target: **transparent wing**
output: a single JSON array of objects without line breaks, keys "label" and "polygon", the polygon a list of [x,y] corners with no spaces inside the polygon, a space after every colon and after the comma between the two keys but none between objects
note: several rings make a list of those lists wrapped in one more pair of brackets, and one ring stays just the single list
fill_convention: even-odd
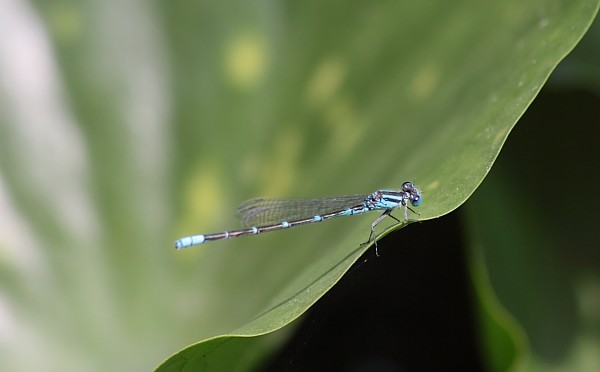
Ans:
[{"label": "transparent wing", "polygon": [[311,199],[289,199],[257,198],[246,201],[239,206],[237,211],[237,215],[244,227],[260,226],[278,223],[284,221],[289,221],[307,218],[317,215],[321,215],[352,207],[362,204],[368,195],[352,195],[347,196]]}]

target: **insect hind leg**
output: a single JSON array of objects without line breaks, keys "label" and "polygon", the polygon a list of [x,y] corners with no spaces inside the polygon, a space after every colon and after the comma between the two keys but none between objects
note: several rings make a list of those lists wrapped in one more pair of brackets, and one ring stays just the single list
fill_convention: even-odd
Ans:
[{"label": "insect hind leg", "polygon": [[369,239],[365,242],[362,244],[367,244],[371,242],[372,241],[374,241],[375,249],[376,256],[379,257],[378,248],[375,230],[376,226],[387,216],[391,217],[399,223],[401,223],[397,218],[392,215],[391,216],[392,209],[386,209],[371,225],[371,229],[369,237]]}]

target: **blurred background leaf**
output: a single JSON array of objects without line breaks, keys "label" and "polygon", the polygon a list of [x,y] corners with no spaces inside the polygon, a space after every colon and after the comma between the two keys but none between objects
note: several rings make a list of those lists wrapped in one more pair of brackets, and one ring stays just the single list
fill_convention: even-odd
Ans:
[{"label": "blurred background leaf", "polygon": [[[285,326],[327,291],[367,248],[358,249],[374,216],[365,216],[258,237],[217,243],[184,252],[174,252],[171,240],[181,235],[233,228],[236,204],[256,195],[308,197],[371,192],[380,187],[398,187],[404,180],[414,180],[423,190],[425,201],[419,212],[423,220],[441,216],[461,205],[484,179],[509,132],[557,64],[577,43],[597,11],[598,1],[460,2],[386,2],[366,5],[362,2],[137,2],[21,1],[3,0],[0,15],[0,226],[0,363],[3,370],[115,370],[152,368],[173,352],[202,339],[232,332],[257,334]],[[246,369],[256,365],[286,334],[279,334],[266,338],[236,339],[210,354],[226,367]],[[181,368],[187,361],[184,353],[168,362]]]},{"label": "blurred background leaf", "polygon": [[[467,227],[476,251],[483,256],[496,292],[502,303],[523,327],[529,339],[530,354],[524,364],[525,370],[538,371],[558,370],[581,371],[593,371],[600,368],[599,344],[600,304],[600,256],[597,248],[600,244],[595,215],[599,207],[599,199],[593,196],[600,184],[600,176],[594,171],[599,159],[595,143],[599,135],[596,123],[600,113],[600,86],[588,83],[576,87],[563,84],[561,75],[566,72],[559,68],[557,75],[550,81],[522,119],[509,139],[492,172],[475,194],[466,204]],[[587,37],[585,41],[598,43],[598,22]],[[566,63],[583,63],[576,55]]]}]

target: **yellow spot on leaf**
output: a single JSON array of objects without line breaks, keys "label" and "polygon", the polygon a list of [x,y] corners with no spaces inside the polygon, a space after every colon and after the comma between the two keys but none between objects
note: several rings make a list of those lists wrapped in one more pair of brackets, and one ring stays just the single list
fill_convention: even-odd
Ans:
[{"label": "yellow spot on leaf", "polygon": [[346,70],[340,61],[336,59],[331,58],[324,61],[318,66],[307,87],[307,100],[310,105],[317,106],[321,106],[335,95],[343,81],[346,74]]},{"label": "yellow spot on leaf", "polygon": [[411,85],[411,91],[416,99],[422,100],[429,97],[437,86],[439,78],[438,71],[431,66],[423,66],[416,74],[413,79]]},{"label": "yellow spot on leaf", "polygon": [[263,170],[265,173],[262,178],[265,182],[264,195],[286,195],[292,187],[296,179],[296,171],[298,168],[297,164],[300,158],[303,142],[303,138],[301,134],[291,128],[280,135],[272,152],[268,157],[271,161]]},{"label": "yellow spot on leaf", "polygon": [[331,130],[332,140],[331,149],[339,156],[351,152],[362,137],[366,128],[360,119],[359,115],[348,100],[341,98],[335,100],[329,104],[325,113],[325,121]]},{"label": "yellow spot on leaf", "polygon": [[49,22],[50,28],[59,42],[66,44],[71,44],[78,41],[81,37],[83,28],[82,23],[82,17],[79,9],[72,5],[68,5],[65,3],[57,3],[49,9]]},{"label": "yellow spot on leaf", "polygon": [[[222,183],[219,176],[215,170],[205,167],[198,167],[189,178],[184,188],[184,197],[183,201],[184,205],[182,218],[179,226],[181,226],[181,235],[190,235],[200,233],[210,233],[207,228],[213,228],[217,226],[212,226],[213,221],[218,220],[217,214],[222,212],[222,207],[221,202],[224,197],[222,190]],[[210,222],[211,226],[206,224]]]},{"label": "yellow spot on leaf", "polygon": [[266,48],[263,40],[250,33],[245,33],[237,36],[225,47],[225,63],[226,75],[233,85],[241,89],[250,89],[256,86],[263,77],[266,63]]}]

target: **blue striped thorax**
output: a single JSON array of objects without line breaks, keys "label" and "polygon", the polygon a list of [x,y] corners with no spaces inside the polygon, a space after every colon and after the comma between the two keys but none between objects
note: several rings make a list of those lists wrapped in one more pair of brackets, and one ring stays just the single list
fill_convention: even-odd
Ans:
[{"label": "blue striped thorax", "polygon": [[372,210],[385,209],[394,209],[403,206],[407,206],[408,201],[413,206],[417,207],[421,204],[422,200],[420,192],[411,182],[405,182],[402,186],[402,191],[388,190],[378,190],[370,195],[365,202],[368,207]]}]

